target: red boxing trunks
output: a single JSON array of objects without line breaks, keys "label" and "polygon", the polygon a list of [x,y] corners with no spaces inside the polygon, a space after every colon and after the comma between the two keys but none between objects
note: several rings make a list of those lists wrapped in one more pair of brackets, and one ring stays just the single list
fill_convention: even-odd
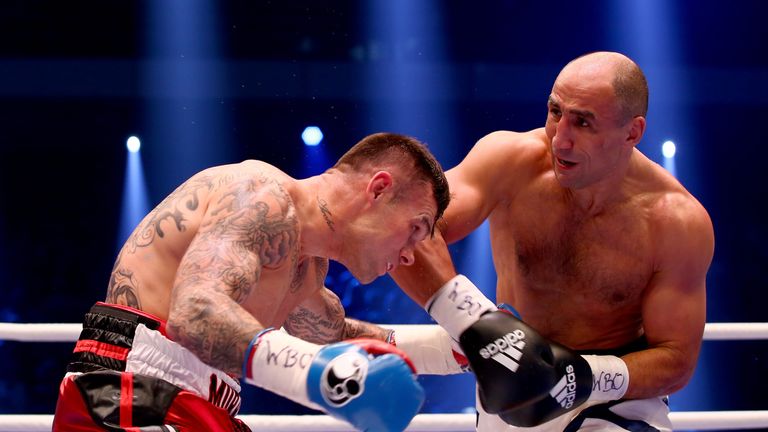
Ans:
[{"label": "red boxing trunks", "polygon": [[214,431],[251,431],[247,426],[235,417],[240,407],[239,382],[221,371],[207,365],[185,348],[167,338],[164,322],[144,312],[123,306],[98,303],[86,314],[81,334],[61,385],[53,425],[53,431],[125,431],[129,432]]}]

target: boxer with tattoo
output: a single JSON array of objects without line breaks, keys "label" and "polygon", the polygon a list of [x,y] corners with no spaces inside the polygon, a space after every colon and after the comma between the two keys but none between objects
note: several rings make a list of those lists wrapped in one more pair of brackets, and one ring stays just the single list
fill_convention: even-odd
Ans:
[{"label": "boxer with tattoo", "polygon": [[414,376],[414,366],[403,352],[383,341],[389,334],[377,326],[347,318],[338,297],[323,286],[330,259],[343,264],[361,283],[367,283],[401,265],[412,265],[414,246],[431,235],[449,200],[447,182],[437,161],[421,143],[410,137],[383,132],[365,137],[321,175],[296,180],[268,163],[253,160],[204,170],[183,183],[140,222],[119,253],[110,278],[105,301],[96,303],[89,311],[62,384],[53,427],[55,431],[89,430],[238,431],[248,429],[235,417],[240,405],[238,378],[344,420],[361,430],[388,431],[404,429],[419,409],[425,396]]}]

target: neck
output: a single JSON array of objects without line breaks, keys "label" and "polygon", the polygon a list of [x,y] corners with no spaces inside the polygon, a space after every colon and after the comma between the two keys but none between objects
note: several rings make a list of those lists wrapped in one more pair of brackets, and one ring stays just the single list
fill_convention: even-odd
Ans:
[{"label": "neck", "polygon": [[629,196],[627,185],[629,184],[633,163],[634,157],[630,156],[624,163],[612,171],[610,175],[593,184],[583,188],[577,189],[568,188],[565,193],[572,203],[587,216],[593,216],[601,213],[613,206],[626,200]]},{"label": "neck", "polygon": [[342,191],[339,190],[338,183],[330,173],[324,173],[320,175],[297,181],[299,197],[297,207],[297,212],[301,225],[301,255],[336,259],[342,243],[342,234],[345,230],[344,223],[345,206],[341,204]]}]

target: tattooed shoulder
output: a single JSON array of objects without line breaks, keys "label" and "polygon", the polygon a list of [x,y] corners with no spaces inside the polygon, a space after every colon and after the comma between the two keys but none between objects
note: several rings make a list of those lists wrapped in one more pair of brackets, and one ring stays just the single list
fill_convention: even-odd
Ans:
[{"label": "tattooed shoulder", "polygon": [[131,235],[126,243],[127,252],[134,253],[138,248],[150,246],[156,239],[165,237],[168,229],[174,229],[179,232],[186,231],[186,223],[189,219],[190,214],[198,210],[200,206],[202,195],[211,191],[215,187],[214,176],[199,174],[186,181],[170,194],[145,217]]},{"label": "tattooed shoulder", "polygon": [[275,267],[282,265],[286,260],[290,260],[294,273],[298,263],[299,226],[292,199],[279,182],[261,176],[253,178],[247,178],[234,182],[222,192],[212,205],[210,225],[204,230],[235,239],[247,250],[258,252],[262,266]]},{"label": "tattooed shoulder", "polygon": [[124,305],[138,309],[141,309],[141,304],[139,300],[138,289],[138,282],[133,273],[130,269],[125,268],[120,266],[122,254],[122,252],[118,257],[113,268],[110,279],[107,292],[106,301],[108,303]]},{"label": "tattooed shoulder", "polygon": [[241,304],[250,296],[261,277],[263,268],[276,268],[290,264],[290,274],[295,275],[297,271],[296,264],[298,253],[298,224],[290,197],[286,194],[281,195],[278,188],[261,178],[242,178],[233,182],[212,197],[205,220],[200,227],[195,240],[188,250],[177,272],[177,287],[194,287],[205,281],[208,285],[217,287]]}]

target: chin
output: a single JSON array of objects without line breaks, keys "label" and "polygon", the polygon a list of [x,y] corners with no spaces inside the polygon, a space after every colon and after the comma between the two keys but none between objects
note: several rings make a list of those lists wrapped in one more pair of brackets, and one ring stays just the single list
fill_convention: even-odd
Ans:
[{"label": "chin", "polygon": [[347,268],[347,269],[357,281],[361,284],[366,284],[370,283],[376,279],[377,279],[377,275],[368,273],[362,274],[360,272]]},{"label": "chin", "polygon": [[365,276],[357,277],[357,279],[362,285],[368,284],[372,282],[378,278],[378,276],[376,275],[372,275],[368,276]]},{"label": "chin", "polygon": [[556,173],[556,178],[561,187],[565,188],[578,189],[578,185],[575,179],[569,178],[568,176],[564,176],[559,173],[556,170],[555,175]]}]

